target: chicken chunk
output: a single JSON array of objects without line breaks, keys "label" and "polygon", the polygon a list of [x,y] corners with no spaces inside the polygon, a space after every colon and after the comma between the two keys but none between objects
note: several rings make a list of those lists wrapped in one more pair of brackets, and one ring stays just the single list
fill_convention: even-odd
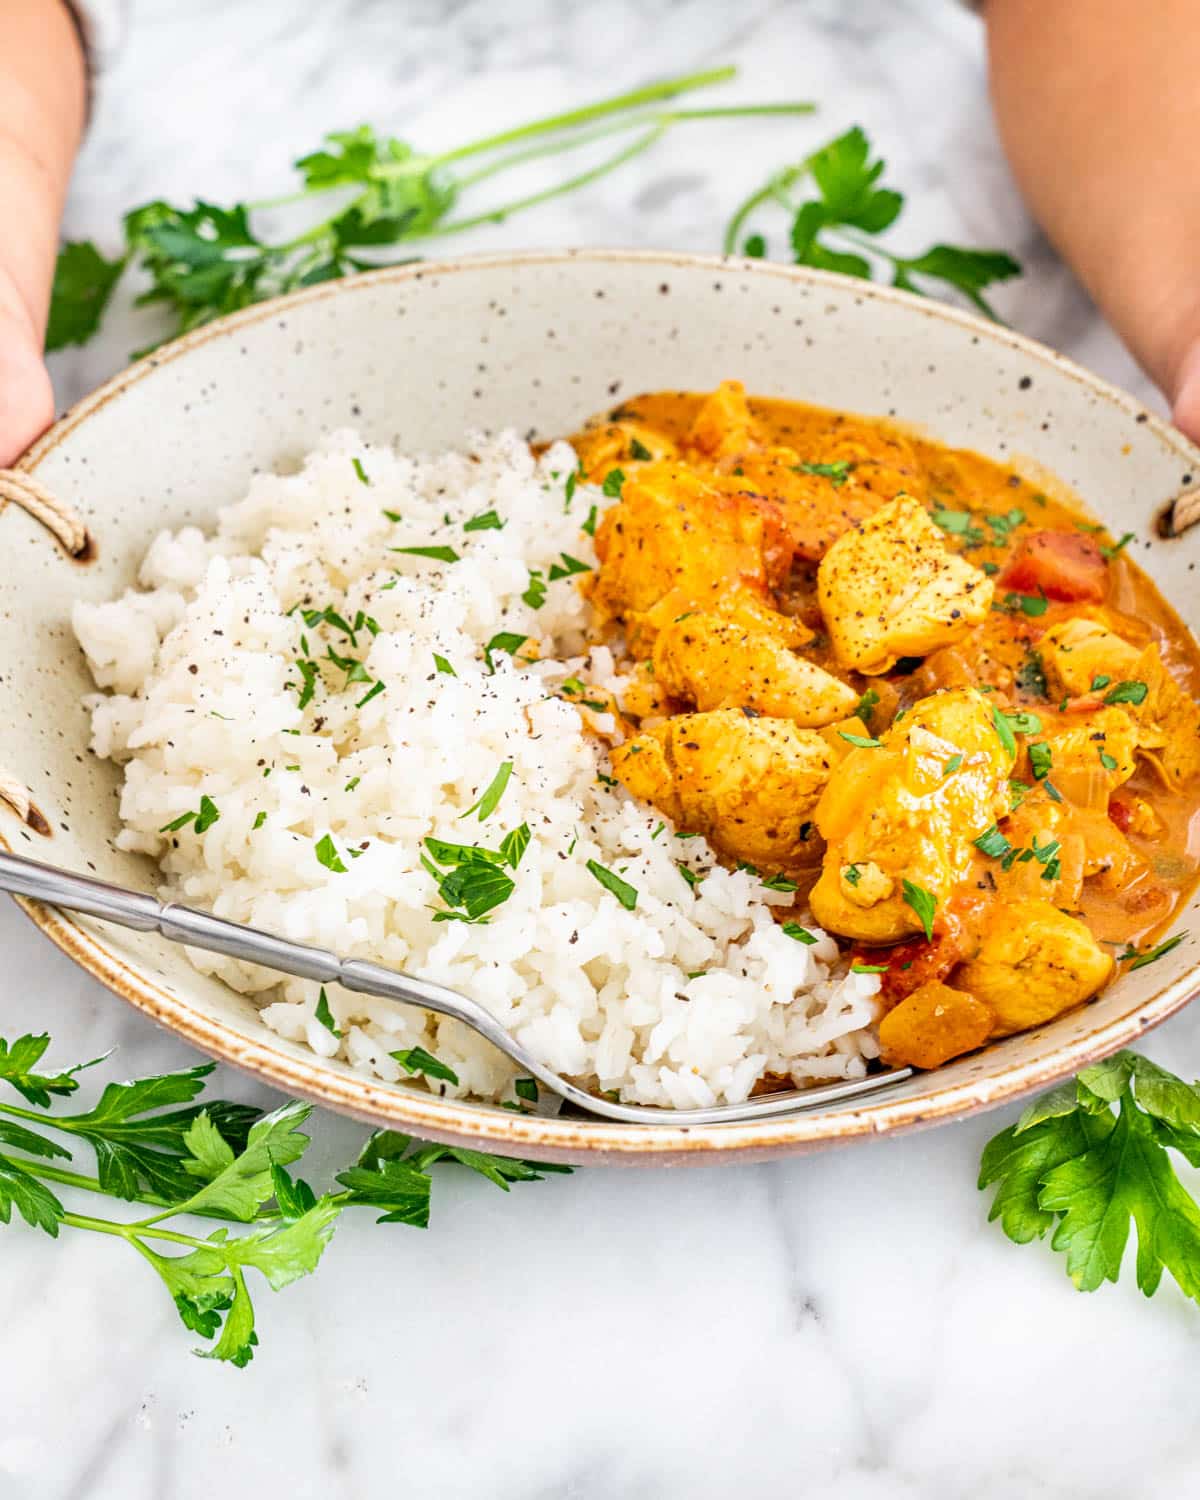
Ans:
[{"label": "chicken chunk", "polygon": [[883,506],[857,528],[838,539],[821,560],[818,577],[818,599],[839,662],[869,675],[884,673],[903,656],[921,656],[958,640],[987,617],[993,596],[992,581],[963,557],[950,551],[920,502],[902,495]]},{"label": "chicken chunk", "polygon": [[1044,743],[1050,756],[1048,774],[1053,784],[1065,797],[1081,806],[1106,808],[1109,794],[1132,776],[1136,767],[1137,731],[1131,717],[1118,706],[1102,707],[1084,717],[1063,718],[1041,740],[1028,742],[1030,756],[1046,754],[1035,750],[1035,744]]},{"label": "chicken chunk", "polygon": [[1129,678],[1138,661],[1139,649],[1125,641],[1100,620],[1087,616],[1074,616],[1051,627],[1041,638],[1040,653],[1051,698],[1074,698],[1091,694],[1093,682],[1102,677],[1104,687]]},{"label": "chicken chunk", "polygon": [[604,514],[594,538],[602,569],[590,578],[592,602],[602,618],[635,619],[647,643],[665,620],[645,618],[668,595],[675,615],[687,608],[710,608],[727,597],[751,596],[769,609],[769,588],[786,577],[792,559],[777,507],[754,496],[725,494],[680,464],[648,464],[626,481],[620,501]]},{"label": "chicken chunk", "polygon": [[995,904],[987,916],[978,953],[958,970],[956,981],[991,1010],[995,1017],[994,1035],[1007,1035],[1047,1021],[1095,994],[1109,978],[1115,965],[1082,921],[1066,914],[1045,900],[1029,899]]},{"label": "chicken chunk", "polygon": [[716,461],[742,456],[761,445],[762,439],[760,426],[751,415],[742,382],[733,380],[723,382],[703,401],[688,437],[689,444],[710,460]]},{"label": "chicken chunk", "polygon": [[677,445],[668,437],[648,425],[627,418],[602,423],[586,429],[572,440],[582,469],[589,480],[600,483],[615,466],[626,469],[629,465],[648,460],[653,461],[674,459],[677,455]]},{"label": "chicken chunk", "polygon": [[879,1039],[883,1058],[888,1064],[926,1069],[938,1067],[950,1059],[981,1046],[993,1032],[994,1018],[988,1006],[969,993],[934,980],[921,985],[884,1016],[879,1028]]},{"label": "chicken chunk", "polygon": [[729,707],[746,708],[771,717],[783,718],[805,727],[821,726],[851,714],[860,695],[817,665],[797,655],[776,639],[714,614],[683,613],[659,633],[653,652],[655,680],[669,695],[693,704],[700,712]]},{"label": "chicken chunk", "polygon": [[1072,618],[1048,630],[1041,643],[1043,664],[1051,694],[1116,704],[1134,722],[1137,747],[1168,787],[1176,790],[1200,771],[1200,706],[1175,682],[1154,643],[1140,649],[1126,641],[1103,621],[1090,618]]},{"label": "chicken chunk", "polygon": [[633,738],[612,752],[613,772],[634,796],[651,803],[684,830],[703,832],[717,850],[731,860],[748,862],[764,873],[791,872],[812,862],[811,816],[831,770],[833,755],[819,734],[778,718],[749,718],[736,709],[677,716]]},{"label": "chicken chunk", "polygon": [[970,878],[974,839],[1010,810],[1008,779],[1014,759],[996,730],[990,703],[973,688],[937,694],[922,700],[891,727],[877,748],[854,748],[836,768],[815,812],[818,831],[828,842],[822,873],[809,898],[815,919],[830,931],[870,943],[891,943],[922,930],[921,918],[905,898],[905,881],[928,891],[941,911],[956,888]]}]

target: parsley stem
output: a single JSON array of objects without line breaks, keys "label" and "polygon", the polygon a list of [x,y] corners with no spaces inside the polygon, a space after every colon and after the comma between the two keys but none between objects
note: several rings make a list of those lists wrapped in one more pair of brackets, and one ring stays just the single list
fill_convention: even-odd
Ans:
[{"label": "parsley stem", "polygon": [[790,210],[791,205],[781,196],[784,190],[792,186],[809,171],[809,159],[773,175],[764,186],[750,195],[735,212],[726,229],[722,248],[725,255],[736,254],[738,240],[743,226],[756,209],[769,200],[774,199]]},{"label": "parsley stem", "polygon": [[139,1236],[145,1234],[152,1237],[184,1245],[190,1249],[207,1248],[207,1242],[196,1237],[165,1229],[151,1228],[141,1224],[125,1224],[118,1221],[101,1219],[68,1211],[63,1214],[60,1222],[68,1226],[117,1236],[135,1244]]},{"label": "parsley stem", "polygon": [[643,105],[673,98],[682,93],[729,81],[736,76],[736,67],[725,66],[720,68],[702,71],[649,85],[585,106],[541,119],[485,137],[432,158],[432,165],[442,165],[469,156],[483,153],[539,135],[570,129],[616,113],[630,111]]},{"label": "parsley stem", "polygon": [[608,174],[655,144],[667,132],[668,125],[657,125],[629,146],[624,148],[593,168],[567,179],[548,189],[516,199],[470,217],[434,227],[425,235],[414,235],[406,238],[415,239],[439,237],[464,231],[482,224],[499,222],[513,214],[571,192]]}]

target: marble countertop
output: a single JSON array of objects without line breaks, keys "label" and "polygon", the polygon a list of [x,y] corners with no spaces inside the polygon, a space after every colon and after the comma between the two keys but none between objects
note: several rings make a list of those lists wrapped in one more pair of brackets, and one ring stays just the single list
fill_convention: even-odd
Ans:
[{"label": "marble countertop", "polygon": [[[258,1301],[262,1346],[245,1372],[198,1360],[164,1295],[122,1247],[71,1233],[55,1244],[19,1225],[0,1232],[0,1500],[173,1500],[385,1496],[691,1500],[756,1492],[843,1499],[1151,1500],[1200,1487],[1193,1378],[1200,1316],[1170,1285],[1149,1303],[1127,1282],[1079,1297],[1047,1249],[1013,1247],[990,1225],[974,1180],[982,1142],[1006,1121],[994,1115],[925,1134],[767,1166],[651,1173],[595,1169],[500,1194],[481,1178],[445,1171],[428,1232],[346,1222],[315,1278]],[[714,250],[729,209],[764,173],[856,120],[868,126],[912,200],[905,232],[1012,248],[1029,273],[998,299],[1010,321],[1151,400],[1144,381],[1025,216],[989,121],[978,23],[947,0],[673,0],[508,0],[327,0],[319,8],[296,0],[135,0],[128,45],[101,103],[71,196],[66,229],[111,244],[119,213],[151,197],[249,198],[278,192],[290,160],[326,130],[369,120],[423,144],[444,144],[658,74],[734,60],[743,70],[730,98],[813,97],[823,105],[817,120],[695,126],[592,190],[476,236],[469,247],[594,243]],[[117,1046],[119,1077],[187,1065],[196,1055],[128,1010],[49,946],[13,907],[0,908],[0,1035],[48,1027],[61,1062]],[[94,346],[55,359],[59,397],[65,404],[119,367],[131,343],[129,318],[117,316]],[[1169,1067],[1196,1073],[1196,1012],[1164,1026],[1147,1048]],[[325,1115],[314,1120],[315,1157],[340,1166],[363,1139],[360,1126]],[[249,1084],[221,1070],[220,1089],[253,1098]]]}]

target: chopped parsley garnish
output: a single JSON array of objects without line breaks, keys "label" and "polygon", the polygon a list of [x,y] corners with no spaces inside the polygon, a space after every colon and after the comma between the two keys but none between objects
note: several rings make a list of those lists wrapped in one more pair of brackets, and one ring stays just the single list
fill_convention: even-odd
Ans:
[{"label": "chopped parsley garnish", "polygon": [[512,657],[529,638],[527,635],[508,632],[499,632],[490,639],[484,649],[484,658],[489,674],[494,674],[496,669],[492,656],[492,651],[500,651]]},{"label": "chopped parsley garnish", "polygon": [[884,964],[880,965],[875,965],[858,962],[851,964],[851,972],[858,974],[872,974],[876,975],[888,972],[888,965]]},{"label": "chopped parsley garnish", "polygon": [[347,873],[347,867],[339,856],[332,837],[327,833],[315,844],[315,852],[318,862],[324,867],[335,873]]},{"label": "chopped parsley garnish", "polygon": [[506,524],[498,515],[494,509],[490,509],[467,520],[463,525],[464,532],[476,532],[490,530],[502,530]]},{"label": "chopped parsley garnish", "polygon": [[1018,689],[1034,697],[1045,699],[1048,694],[1047,682],[1040,653],[1031,650],[1027,653],[1023,662],[1015,675],[1015,683]]},{"label": "chopped parsley garnish", "polygon": [[1035,779],[1042,780],[1049,774],[1053,761],[1052,747],[1044,741],[1031,743],[1028,747],[1031,769]]},{"label": "chopped parsley garnish", "polygon": [[869,729],[874,709],[880,701],[878,692],[871,686],[861,695],[855,710],[855,714]]},{"label": "chopped parsley garnish", "polygon": [[345,784],[344,791],[348,793],[352,791],[360,784],[361,778],[357,775],[353,777]]},{"label": "chopped parsley garnish", "polygon": [[422,1047],[416,1046],[411,1048],[394,1051],[389,1054],[396,1062],[410,1074],[420,1073],[431,1078],[442,1080],[457,1086],[460,1080],[455,1072]]},{"label": "chopped parsley garnish", "polygon": [[626,476],[620,468],[614,468],[607,473],[602,483],[602,491],[605,496],[611,498],[619,498]]},{"label": "chopped parsley garnish", "polygon": [[385,509],[381,513],[392,523],[399,523],[402,519],[401,513],[391,510]]},{"label": "chopped parsley garnish", "polygon": [[994,726],[1007,752],[1015,758],[1016,748],[1015,733],[1034,734],[1042,732],[1042,724],[1040,718],[1034,713],[1023,711],[1008,714],[993,705],[992,716]]},{"label": "chopped parsley garnish", "polygon": [[536,1103],[539,1098],[539,1092],[536,1080],[531,1077],[522,1077],[514,1080],[514,1091],[519,1098],[531,1103]]},{"label": "chopped parsley garnish", "polygon": [[460,560],[459,555],[452,547],[444,545],[434,546],[415,546],[390,548],[392,552],[448,563],[454,563]]},{"label": "chopped parsley garnish", "polygon": [[1044,615],[1048,607],[1048,600],[1044,594],[1032,595],[1014,592],[1007,592],[1002,603],[993,607],[999,610],[1010,613],[1022,612],[1031,618]]},{"label": "chopped parsley garnish", "polygon": [[582,470],[578,467],[567,476],[564,493],[565,499],[564,510],[569,511],[578,484],[583,475]]},{"label": "chopped parsley garnish", "polygon": [[1093,677],[1090,686],[1090,691],[1095,692],[1099,692],[1108,686],[1111,681],[1111,677],[1104,674],[1098,674]]},{"label": "chopped parsley garnish", "polygon": [[852,745],[863,748],[880,748],[882,743],[879,739],[861,736],[847,731],[839,730],[839,736]]},{"label": "chopped parsley garnish", "polygon": [[1181,932],[1157,945],[1148,951],[1142,952],[1131,946],[1117,956],[1117,962],[1125,962],[1131,960],[1130,969],[1135,970],[1154,962],[1178,946],[1187,937],[1187,932]]},{"label": "chopped parsley garnish", "polygon": [[1107,560],[1119,555],[1130,542],[1134,540],[1135,536],[1134,532],[1126,532],[1117,543],[1110,546],[1105,544],[1100,548],[1102,554]]},{"label": "chopped parsley garnish", "polygon": [[328,660],[346,674],[344,686],[348,686],[356,682],[368,683],[372,680],[363,662],[357,658],[339,655],[329,646],[326,653]]},{"label": "chopped parsley garnish", "polygon": [[594,538],[596,528],[598,511],[597,506],[591,505],[587,518],[581,527],[582,532]]},{"label": "chopped parsley garnish", "polygon": [[947,759],[943,766],[943,775],[951,775],[961,767],[964,758],[962,753],[956,753]]},{"label": "chopped parsley garnish", "polygon": [[329,1005],[325,987],[321,986],[315,1012],[315,1018],[332,1036],[339,1039],[343,1036],[343,1032],[338,1028]]},{"label": "chopped parsley garnish", "polygon": [[528,585],[521,597],[530,608],[537,609],[544,604],[547,592],[543,571],[530,569],[528,577]]},{"label": "chopped parsley garnish", "polygon": [[677,869],[686,882],[694,889],[702,883],[702,876],[701,876],[682,863],[677,863]]},{"label": "chopped parsley garnish", "polygon": [[456,677],[457,674],[454,668],[447,658],[435,652],[433,655],[433,659],[437,673],[448,675]]},{"label": "chopped parsley garnish", "polygon": [[[297,706],[301,709],[305,708],[313,699],[318,678],[318,670],[316,664],[310,660],[301,658],[296,660],[295,665],[301,676],[302,684],[299,693]],[[294,687],[296,684],[288,684]]]},{"label": "chopped parsley garnish", "polygon": [[647,461],[652,460],[652,452],[647,448],[635,436],[631,438],[630,447],[630,455],[633,460],[642,461]]},{"label": "chopped parsley garnish", "polygon": [[252,831],[258,831],[265,823],[267,818],[267,814],[265,810],[260,810],[256,816],[255,820],[252,826]]},{"label": "chopped parsley garnish", "polygon": [[386,690],[386,684],[382,681],[376,681],[366,694],[356,702],[356,707],[360,708],[382,693]]},{"label": "chopped parsley garnish", "polygon": [[1099,759],[1102,766],[1106,771],[1116,771],[1118,764],[1117,760],[1107,752],[1102,749],[1099,752]]},{"label": "chopped parsley garnish", "polygon": [[458,920],[470,923],[480,923],[488,913],[507,900],[515,888],[515,883],[499,865],[507,862],[514,868],[505,852],[452,843],[429,836],[424,842],[431,859],[421,859],[424,866],[437,883],[440,895],[449,910],[434,913],[434,922]]},{"label": "chopped parsley garnish", "polygon": [[927,940],[933,940],[933,920],[937,905],[936,897],[926,889],[904,878],[903,883],[903,900],[912,910],[920,922]]},{"label": "chopped parsley garnish", "polygon": [[660,821],[652,833],[651,836],[652,841],[657,839],[661,833],[665,830],[665,823]]},{"label": "chopped parsley garnish", "polygon": [[372,483],[365,471],[361,461],[357,456],[352,458],[352,464],[356,475],[360,483],[368,486]]},{"label": "chopped parsley garnish", "polygon": [[1143,680],[1121,681],[1106,693],[1103,700],[1105,704],[1112,704],[1129,703],[1135,705],[1139,705],[1146,699],[1148,691],[1147,685]]},{"label": "chopped parsley garnish", "polygon": [[1012,850],[1012,844],[999,829],[997,824],[993,823],[985,832],[973,840],[974,845],[986,856],[994,858],[1001,858]]},{"label": "chopped parsley garnish", "polygon": [[636,908],[638,897],[637,890],[615,873],[593,859],[588,859],[586,867],[596,880],[617,899],[624,909],[632,911]]},{"label": "chopped parsley garnish", "polygon": [[522,858],[531,840],[531,831],[527,823],[523,823],[512,830],[500,841],[499,853],[504,863],[514,870],[518,868]]},{"label": "chopped parsley garnish", "polygon": [[999,515],[989,514],[985,516],[986,523],[993,531],[997,545],[1005,545],[1012,530],[1026,521],[1026,513],[1022,510],[1015,508]]},{"label": "chopped parsley garnish", "polygon": [[198,810],[187,812],[161,828],[159,832],[177,832],[192,824],[195,833],[202,834],[220,819],[220,813],[215,803],[206,795],[201,795]]},{"label": "chopped parsley garnish", "polygon": [[948,533],[962,537],[965,546],[970,547],[983,546],[986,540],[984,533],[973,523],[973,518],[969,512],[937,508],[932,513],[932,519],[937,526]]},{"label": "chopped parsley garnish", "polygon": [[762,879],[763,888],[775,892],[792,893],[798,889],[797,883],[781,874],[777,873],[767,878]]},{"label": "chopped parsley garnish", "polygon": [[1045,791],[1052,801],[1059,803],[1063,801],[1063,797],[1061,793],[1057,788],[1050,780],[1046,779],[1043,783]]},{"label": "chopped parsley garnish", "polygon": [[851,863],[842,868],[842,876],[849,885],[853,886],[857,886],[861,879],[861,873],[858,867],[857,863]]},{"label": "chopped parsley garnish", "polygon": [[552,564],[549,571],[549,581],[554,581],[575,575],[592,571],[591,565],[583,562],[567,553],[560,553],[561,563]]},{"label": "chopped parsley garnish", "polygon": [[486,789],[477,801],[459,817],[465,818],[477,812],[479,821],[484,821],[496,810],[507,786],[513,770],[513,761],[505,761],[501,765]]},{"label": "chopped parsley garnish", "polygon": [[787,936],[805,945],[815,945],[818,941],[817,937],[807,929],[792,920],[781,925],[781,931]]},{"label": "chopped parsley garnish", "polygon": [[852,461],[842,460],[828,463],[820,462],[801,462],[793,471],[814,476],[829,478],[834,488],[839,488],[847,482],[850,473],[855,466]]}]

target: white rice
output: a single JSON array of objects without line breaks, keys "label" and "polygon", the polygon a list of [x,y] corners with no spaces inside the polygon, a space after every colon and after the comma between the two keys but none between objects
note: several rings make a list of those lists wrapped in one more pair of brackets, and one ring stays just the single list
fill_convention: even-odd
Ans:
[{"label": "white rice", "polygon": [[[684,1106],[743,1099],[766,1072],[805,1080],[858,1077],[875,1053],[876,977],[832,970],[838,949],[827,935],[809,947],[782,933],[770,910],[791,901],[747,872],[721,869],[702,837],[678,841],[657,813],[608,783],[605,744],[553,690],[570,674],[595,687],[620,686],[608,648],[587,645],[588,609],[573,577],[549,583],[540,609],[523,601],[532,568],[547,576],[562,553],[595,565],[584,519],[606,497],[581,483],[567,511],[563,488],[575,455],[560,444],[538,459],[514,433],[477,443],[470,453],[415,460],[342,431],[325,442],[296,475],[258,474],[244,500],[221,511],[213,537],[191,527],[154,539],[134,589],[113,603],[76,606],[74,624],[101,693],[91,700],[95,752],[125,764],[119,845],[159,861],[164,895],[303,941],[403,968],[471,994],[552,1068],[633,1101]],[[318,986],[214,955],[190,952],[194,964],[261,1002],[264,1022],[278,1033],[389,1081],[406,1075],[391,1053],[421,1044],[459,1076],[444,1092],[511,1100],[514,1073],[504,1058],[462,1026],[392,1003],[331,988],[327,998],[340,1038],[317,1018]],[[491,847],[524,821],[533,833],[509,899],[480,923],[433,919],[445,906],[421,858],[427,836]],[[490,673],[482,649],[500,631],[536,639],[542,660],[529,666],[496,649]],[[360,609],[378,624],[350,639],[331,623],[307,627],[300,611],[329,605],[351,624]],[[499,804],[484,823],[469,810],[506,760],[514,767]],[[206,795],[220,815],[204,832],[159,830],[198,806]],[[362,658],[367,675],[387,687],[360,707],[371,683],[352,682],[324,654]],[[587,870],[593,859],[638,891],[630,912]],[[302,637],[323,666],[311,703],[300,709]],[[401,547],[452,546],[460,560],[449,563],[394,552]],[[346,873],[330,871],[315,852],[329,834]],[[504,528],[464,531],[464,522],[494,509]],[[704,877],[693,889],[679,873],[679,861]],[[615,734],[611,716],[592,715],[593,727]],[[435,652],[456,674],[435,669]]]}]

